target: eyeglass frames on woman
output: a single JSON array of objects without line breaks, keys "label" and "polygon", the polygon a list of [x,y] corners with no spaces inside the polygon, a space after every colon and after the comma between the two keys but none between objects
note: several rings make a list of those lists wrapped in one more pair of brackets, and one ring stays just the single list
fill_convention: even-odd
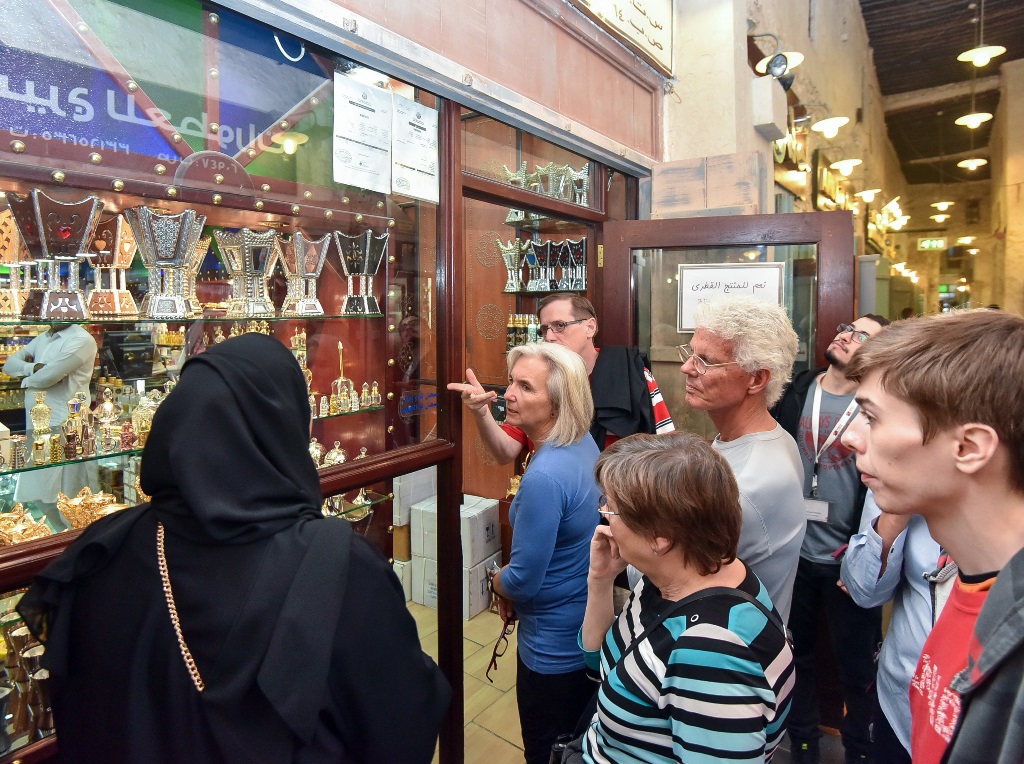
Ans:
[{"label": "eyeglass frames on woman", "polygon": [[613,516],[619,516],[621,513],[606,509],[607,505],[607,498],[603,493],[598,500],[598,510],[599,514],[606,518]]},{"label": "eyeglass frames on woman", "polygon": [[837,333],[839,334],[850,333],[853,341],[859,344],[865,342],[871,335],[864,331],[858,330],[853,326],[849,324],[844,324],[842,323],[837,326]]},{"label": "eyeglass frames on woman", "polygon": [[581,323],[589,319],[587,318],[582,318],[571,321],[554,321],[549,324],[541,324],[538,328],[538,336],[543,338],[547,333],[549,329],[556,334],[561,334],[567,327]]},{"label": "eyeglass frames on woman", "polygon": [[695,354],[689,345],[681,345],[676,348],[680,358],[684,365],[687,361],[692,359],[694,367],[698,374],[702,376],[707,373],[708,368],[713,367],[719,367],[731,365],[738,365],[738,362],[709,363],[700,356]]},{"label": "eyeglass frames on woman", "polygon": [[492,670],[497,670],[497,659],[503,656],[507,650],[509,643],[508,637],[514,633],[516,623],[514,614],[504,620],[503,629],[496,642],[485,675],[489,682],[494,683],[489,675]]}]

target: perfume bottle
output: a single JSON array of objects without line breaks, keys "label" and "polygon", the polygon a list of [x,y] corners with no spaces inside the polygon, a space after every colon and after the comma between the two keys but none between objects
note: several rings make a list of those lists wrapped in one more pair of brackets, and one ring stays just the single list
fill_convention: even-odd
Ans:
[{"label": "perfume bottle", "polygon": [[52,411],[50,407],[45,403],[46,395],[45,391],[36,391],[34,394],[36,403],[30,411],[30,418],[34,434],[37,438],[51,432],[50,422]]},{"label": "perfume bottle", "polygon": [[163,397],[162,393],[158,390],[152,390],[142,398],[132,415],[132,423],[137,439],[138,447],[144,447],[152,426],[153,417]]},{"label": "perfume bottle", "polygon": [[[351,410],[351,406],[352,394],[355,389],[354,383],[349,378],[345,377],[344,368],[344,352],[343,343],[339,341],[338,346],[340,376],[331,382],[332,405],[332,409],[331,413],[341,413]],[[337,397],[338,412],[335,412],[333,405],[335,396]]]},{"label": "perfume bottle", "polygon": [[324,454],[325,450],[323,445],[318,442],[317,438],[312,437],[308,449],[311,457],[317,468],[319,468],[324,458]]},{"label": "perfume bottle", "polygon": [[368,408],[371,404],[371,398],[370,387],[368,383],[364,382],[362,386],[362,391],[360,397],[360,406],[363,408]]},{"label": "perfume bottle", "polygon": [[372,385],[371,398],[371,406],[380,406],[382,403],[382,397],[378,386],[378,382],[374,381]]},{"label": "perfume bottle", "polygon": [[103,390],[103,401],[97,408],[95,415],[100,424],[99,453],[110,453],[116,450],[118,445],[113,436],[113,426],[118,420],[121,414],[121,407],[114,402],[112,389],[108,387]]}]

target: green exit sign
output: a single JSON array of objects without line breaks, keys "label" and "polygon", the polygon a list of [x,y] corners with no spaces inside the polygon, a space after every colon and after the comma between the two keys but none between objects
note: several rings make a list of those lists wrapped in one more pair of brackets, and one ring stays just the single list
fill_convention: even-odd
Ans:
[{"label": "green exit sign", "polygon": [[947,245],[946,238],[942,237],[938,238],[919,238],[917,244],[917,249],[920,251],[928,251],[943,250],[947,249]]},{"label": "green exit sign", "polygon": [[949,293],[950,289],[949,285],[944,284],[940,284],[938,287],[938,292],[941,293]]}]

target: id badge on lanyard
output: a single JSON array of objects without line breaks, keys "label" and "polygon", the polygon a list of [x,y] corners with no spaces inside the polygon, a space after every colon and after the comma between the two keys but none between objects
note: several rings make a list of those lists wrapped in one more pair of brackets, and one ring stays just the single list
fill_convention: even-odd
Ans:
[{"label": "id badge on lanyard", "polygon": [[[829,500],[818,497],[818,475],[820,458],[834,442],[838,439],[859,408],[855,400],[851,400],[849,404],[826,439],[817,450],[814,457],[810,496],[804,498],[805,510],[808,521],[827,522],[830,506]],[[812,442],[816,447],[818,443],[819,425],[822,391],[820,379],[815,381],[815,387],[812,406]]]}]

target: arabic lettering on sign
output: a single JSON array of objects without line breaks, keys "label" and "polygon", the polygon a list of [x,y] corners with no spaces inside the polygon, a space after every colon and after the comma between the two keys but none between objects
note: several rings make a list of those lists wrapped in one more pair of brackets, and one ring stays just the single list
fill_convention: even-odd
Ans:
[{"label": "arabic lettering on sign", "polygon": [[622,38],[629,45],[659,68],[668,73],[672,72],[672,34],[673,0],[569,0],[584,11],[603,22]]},{"label": "arabic lettering on sign", "polygon": [[[101,88],[78,86],[62,91],[60,86],[27,79],[12,83],[10,74],[0,74],[0,128],[26,135],[35,135],[47,140],[58,140],[83,146],[130,151],[130,132],[117,128],[118,124],[153,131],[157,128],[204,140],[215,140],[223,153],[236,154],[257,141],[257,127],[253,123],[243,126],[220,124],[217,134],[209,131],[206,112],[197,117],[189,115],[182,118],[179,125],[175,126],[173,115],[155,106],[140,109],[133,94],[126,93],[115,87]],[[156,146],[150,145],[145,149],[162,158],[175,158],[176,154],[153,150],[161,144],[168,146],[162,139]],[[110,141],[100,137],[97,132],[109,136],[112,132],[127,140]],[[265,148],[272,144],[261,138],[256,148]],[[86,134],[70,133],[69,128],[75,128]]]},{"label": "arabic lettering on sign", "polygon": [[436,392],[426,393],[418,389],[403,393],[399,399],[399,415],[405,421],[409,421],[412,417],[421,415],[426,411],[437,408],[437,396]]},{"label": "arabic lettering on sign", "polygon": [[783,290],[784,263],[738,263],[723,265],[678,265],[678,331],[682,333],[693,329],[695,312],[698,305],[720,295],[741,295],[750,296],[775,304],[782,304]]}]

